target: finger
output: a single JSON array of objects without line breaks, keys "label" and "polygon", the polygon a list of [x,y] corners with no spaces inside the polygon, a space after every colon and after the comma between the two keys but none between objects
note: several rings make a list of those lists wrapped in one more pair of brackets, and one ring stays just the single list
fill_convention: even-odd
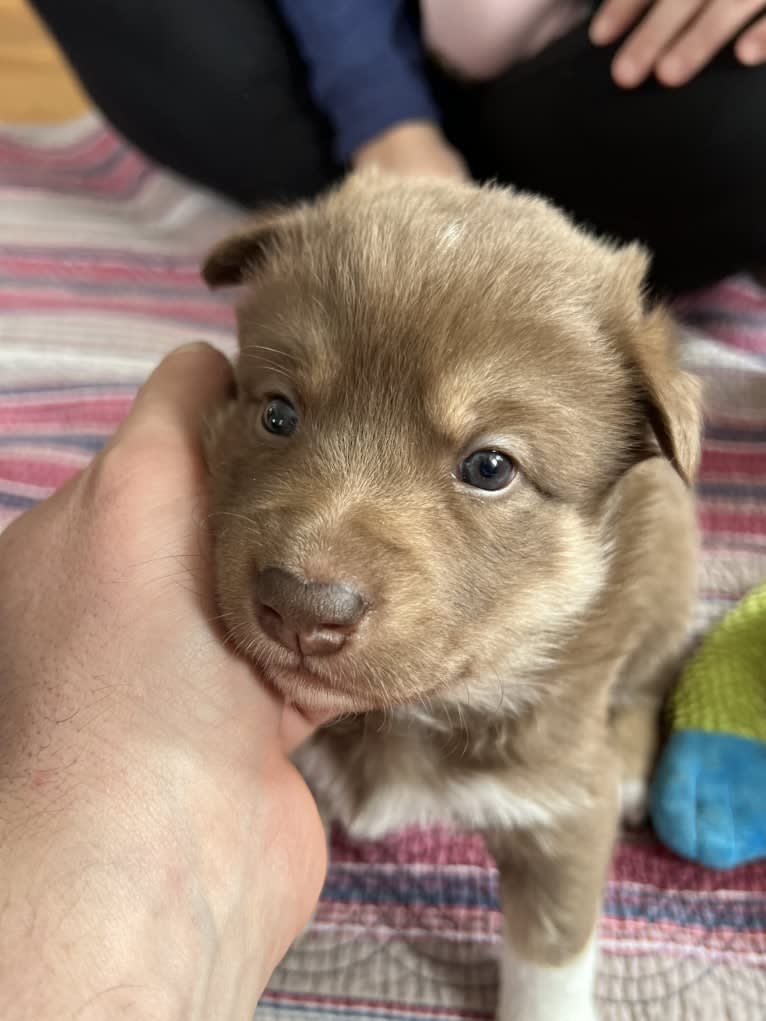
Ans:
[{"label": "finger", "polygon": [[57,491],[13,522],[16,529],[23,529],[39,518],[48,516],[63,508],[71,509],[73,493],[87,486],[92,479],[95,468],[107,454],[126,439],[142,435],[150,442],[169,437],[185,446],[195,442],[204,411],[226,397],[232,386],[232,372],[230,364],[224,355],[205,343],[193,343],[178,349],[167,356],[154,371],[138,393],[129,414],[101,453],[88,467],[65,482]]},{"label": "finger", "polygon": [[337,714],[327,712],[309,711],[285,702],[282,713],[281,726],[282,742],[286,752],[290,754],[301,744],[311,736],[317,728],[329,723]]},{"label": "finger", "polygon": [[657,79],[667,86],[680,86],[688,81],[710,61],[763,6],[763,0],[746,0],[736,4],[728,0],[713,0],[666,51],[660,58],[655,69]]},{"label": "finger", "polygon": [[704,5],[704,0],[659,0],[618,51],[612,65],[612,76],[617,84],[626,88],[636,87],[644,81],[653,69],[658,59],[683,29],[699,12]]},{"label": "finger", "polygon": [[280,729],[282,744],[287,754],[292,754],[300,744],[309,738],[316,728],[314,722],[306,717],[300,710],[293,706],[285,704],[282,715]]},{"label": "finger", "polygon": [[198,434],[201,420],[207,410],[224,400],[231,392],[233,379],[231,365],[222,353],[205,343],[193,343],[180,348],[166,356],[139,391],[129,414],[112,441],[116,443],[139,435],[148,439],[180,439],[184,441]]},{"label": "finger", "polygon": [[591,41],[596,45],[607,45],[613,43],[622,35],[637,21],[639,17],[649,6],[652,0],[605,0],[591,22],[589,32]]},{"label": "finger", "polygon": [[759,20],[741,36],[736,45],[735,52],[738,59],[744,64],[752,66],[766,63],[766,16]]},{"label": "finger", "polygon": [[[231,393],[232,371],[227,358],[207,344],[191,344],[174,351],[164,359],[141,388],[128,415],[104,449],[81,476],[83,514],[93,527],[99,522],[108,529],[124,528],[123,549],[127,548],[129,532],[135,559],[143,556],[139,548],[149,532],[179,556],[206,554],[207,545],[199,524],[206,519],[208,487],[202,447],[202,429],[205,413]],[[206,555],[199,559],[201,574],[206,570]],[[198,586],[193,584],[189,589],[197,599]]]}]

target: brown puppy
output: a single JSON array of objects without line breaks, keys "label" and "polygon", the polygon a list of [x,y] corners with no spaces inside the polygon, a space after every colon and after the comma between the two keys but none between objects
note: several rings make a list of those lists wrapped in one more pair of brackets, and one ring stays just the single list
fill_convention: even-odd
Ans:
[{"label": "brown puppy", "polygon": [[542,200],[496,188],[363,175],[314,204],[272,214],[214,249],[204,267],[210,285],[248,283],[239,311],[238,396],[208,424],[218,598],[231,638],[283,694],[303,706],[347,715],[312,739],[299,759],[322,805],[357,835],[376,836],[406,823],[443,821],[483,831],[498,861],[506,922],[499,1015],[505,1021],[591,1021],[594,933],[617,821],[620,780],[636,812],[652,760],[657,708],[684,644],[695,579],[696,537],[690,482],[696,470],[700,427],[698,385],[677,366],[672,322],[663,309],[646,309],[641,292],[647,259],[639,248],[615,249],[586,236]]}]

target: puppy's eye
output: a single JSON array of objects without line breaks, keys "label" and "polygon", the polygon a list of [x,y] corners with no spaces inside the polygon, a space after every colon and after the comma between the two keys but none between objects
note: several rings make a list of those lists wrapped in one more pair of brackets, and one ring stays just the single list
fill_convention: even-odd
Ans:
[{"label": "puppy's eye", "polygon": [[298,424],[298,416],[296,410],[289,401],[281,397],[273,397],[263,410],[262,423],[266,431],[275,435],[286,437],[293,434]]},{"label": "puppy's eye", "polygon": [[473,452],[459,465],[459,477],[462,482],[473,487],[488,491],[497,491],[506,488],[513,480],[518,470],[514,462],[506,455],[496,450],[488,449]]}]

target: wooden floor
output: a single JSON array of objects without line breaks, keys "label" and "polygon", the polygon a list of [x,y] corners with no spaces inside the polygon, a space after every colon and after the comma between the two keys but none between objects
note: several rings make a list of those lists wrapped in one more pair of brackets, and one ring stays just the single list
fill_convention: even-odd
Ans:
[{"label": "wooden floor", "polygon": [[24,0],[0,0],[0,122],[46,122],[66,120],[78,116],[88,108],[88,101],[54,44]]}]

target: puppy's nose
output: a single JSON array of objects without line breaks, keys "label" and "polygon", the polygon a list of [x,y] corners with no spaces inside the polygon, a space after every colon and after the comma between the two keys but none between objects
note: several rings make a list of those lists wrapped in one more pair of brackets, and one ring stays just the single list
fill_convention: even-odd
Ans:
[{"label": "puppy's nose", "polygon": [[255,580],[256,611],[259,622],[267,635],[292,651],[299,651],[305,655],[327,655],[339,651],[356,628],[367,610],[367,602],[352,586],[341,582],[320,583],[311,581],[280,568],[269,567],[257,572]]}]

